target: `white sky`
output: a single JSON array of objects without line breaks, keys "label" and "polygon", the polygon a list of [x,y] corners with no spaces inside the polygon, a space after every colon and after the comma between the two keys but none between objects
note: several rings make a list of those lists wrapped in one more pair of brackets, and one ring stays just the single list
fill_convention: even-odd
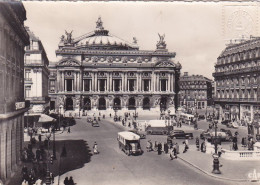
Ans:
[{"label": "white sky", "polygon": [[[258,21],[260,13],[257,6],[251,3],[194,3],[162,2],[158,3],[152,2],[52,2],[30,2],[24,1],[23,3],[27,12],[27,20],[25,23],[42,41],[50,61],[57,61],[55,51],[58,47],[61,35],[65,34],[65,30],[69,31],[73,30],[72,37],[78,37],[94,30],[99,16],[102,18],[104,28],[110,31],[110,33],[119,37],[127,41],[132,42],[133,37],[137,38],[140,50],[155,50],[157,41],[159,40],[158,33],[166,35],[165,40],[169,51],[176,52],[176,60],[182,64],[182,73],[186,71],[190,74],[200,74],[212,79],[212,72],[214,72],[214,64],[229,39],[243,35],[251,35],[259,36]],[[236,23],[242,25],[241,27],[236,27]]]}]

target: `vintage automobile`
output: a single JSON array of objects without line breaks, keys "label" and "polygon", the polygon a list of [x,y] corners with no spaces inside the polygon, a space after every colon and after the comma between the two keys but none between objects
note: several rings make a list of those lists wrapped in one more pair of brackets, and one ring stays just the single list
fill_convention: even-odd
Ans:
[{"label": "vintage automobile", "polygon": [[117,139],[119,144],[119,148],[123,151],[124,151],[125,154],[129,156],[130,155],[141,155],[143,152],[141,148],[140,141],[140,136],[132,132],[126,131],[122,131],[124,132],[119,132],[118,135]]},{"label": "vintage automobile", "polygon": [[237,122],[229,122],[226,126],[229,128],[236,128],[236,129],[240,127],[238,126]]},{"label": "vintage automobile", "polygon": [[[200,138],[203,139],[205,139],[210,142],[211,142],[212,138],[216,137],[215,136],[215,131],[204,131],[200,134]],[[218,131],[217,132],[217,137],[222,141],[232,141],[232,136],[228,135],[226,132]]]},{"label": "vintage automobile", "polygon": [[228,136],[233,137],[232,132],[230,130],[221,128],[220,130],[221,132],[225,132]]},{"label": "vintage automobile", "polygon": [[193,139],[193,133],[187,133],[182,130],[173,130],[172,132],[171,130],[169,137],[179,139]]},{"label": "vintage automobile", "polygon": [[205,115],[199,115],[198,118],[198,120],[204,120],[205,119]]},{"label": "vintage automobile", "polygon": [[92,121],[93,121],[91,117],[88,117],[87,120],[88,123],[92,123]]},{"label": "vintage automobile", "polygon": [[134,133],[140,136],[141,139],[145,139],[146,137],[146,132],[144,131],[142,131],[135,129],[131,130],[129,130],[129,131]]},{"label": "vintage automobile", "polygon": [[221,121],[221,124],[227,125],[230,121],[231,120],[225,120]]},{"label": "vintage automobile", "polygon": [[165,120],[150,120],[147,124],[148,126],[146,127],[146,131],[148,135],[167,135],[169,131],[172,131],[173,130],[173,126],[167,126],[168,121],[167,123]]},{"label": "vintage automobile", "polygon": [[97,120],[93,120],[92,123],[92,127],[99,127],[99,124]]}]

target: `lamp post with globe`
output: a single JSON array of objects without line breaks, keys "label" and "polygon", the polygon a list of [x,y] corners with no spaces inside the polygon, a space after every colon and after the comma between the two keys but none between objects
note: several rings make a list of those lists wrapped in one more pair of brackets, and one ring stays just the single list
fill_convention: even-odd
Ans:
[{"label": "lamp post with globe", "polygon": [[48,147],[47,162],[47,169],[46,178],[46,182],[45,180],[46,185],[51,185],[51,179],[50,175],[49,162],[50,157],[49,146],[50,141],[51,133],[46,133],[46,135],[45,135],[48,141]]},{"label": "lamp post with globe", "polygon": [[213,169],[212,173],[217,174],[221,174],[220,170],[219,169],[219,158],[217,148],[218,143],[217,136],[217,127],[218,129],[217,125],[218,121],[213,118],[213,122],[215,130],[215,137],[213,141],[214,141],[215,149],[215,153],[211,156],[213,156]]}]

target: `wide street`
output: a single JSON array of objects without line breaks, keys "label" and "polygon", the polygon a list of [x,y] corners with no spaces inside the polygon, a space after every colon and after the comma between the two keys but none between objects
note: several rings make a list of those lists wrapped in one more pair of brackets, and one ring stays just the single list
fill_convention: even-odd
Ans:
[{"label": "wide street", "polygon": [[[83,168],[77,169],[66,173],[61,176],[61,182],[63,182],[64,178],[72,176],[77,185],[84,185],[88,184],[93,185],[111,184],[118,185],[125,184],[129,185],[136,184],[148,185],[159,184],[174,184],[182,185],[194,184],[192,185],[201,184],[199,185],[208,184],[240,184],[236,182],[227,182],[209,177],[191,167],[178,159],[171,162],[168,155],[163,154],[159,156],[156,152],[151,152],[147,153],[145,148],[147,139],[141,140],[141,145],[144,151],[144,154],[140,156],[128,156],[119,150],[117,139],[117,133],[123,130],[123,127],[118,124],[113,123],[111,119],[101,120],[100,127],[92,127],[90,123],[87,123],[86,118],[82,118],[80,119],[76,119],[76,124],[71,129],[71,133],[64,132],[64,133],[56,137],[57,140],[71,140],[84,139],[91,149],[95,140],[98,144],[100,155],[92,155],[90,162],[85,164]],[[159,141],[163,136],[149,136],[148,138],[154,139],[158,137]],[[57,184],[57,176],[55,179],[55,184]]]}]

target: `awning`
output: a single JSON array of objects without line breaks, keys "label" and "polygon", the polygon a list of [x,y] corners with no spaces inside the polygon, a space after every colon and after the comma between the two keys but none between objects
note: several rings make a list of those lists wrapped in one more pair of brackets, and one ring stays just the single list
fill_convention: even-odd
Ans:
[{"label": "awning", "polygon": [[45,114],[41,114],[38,121],[39,123],[43,123],[56,121],[57,120]]}]

